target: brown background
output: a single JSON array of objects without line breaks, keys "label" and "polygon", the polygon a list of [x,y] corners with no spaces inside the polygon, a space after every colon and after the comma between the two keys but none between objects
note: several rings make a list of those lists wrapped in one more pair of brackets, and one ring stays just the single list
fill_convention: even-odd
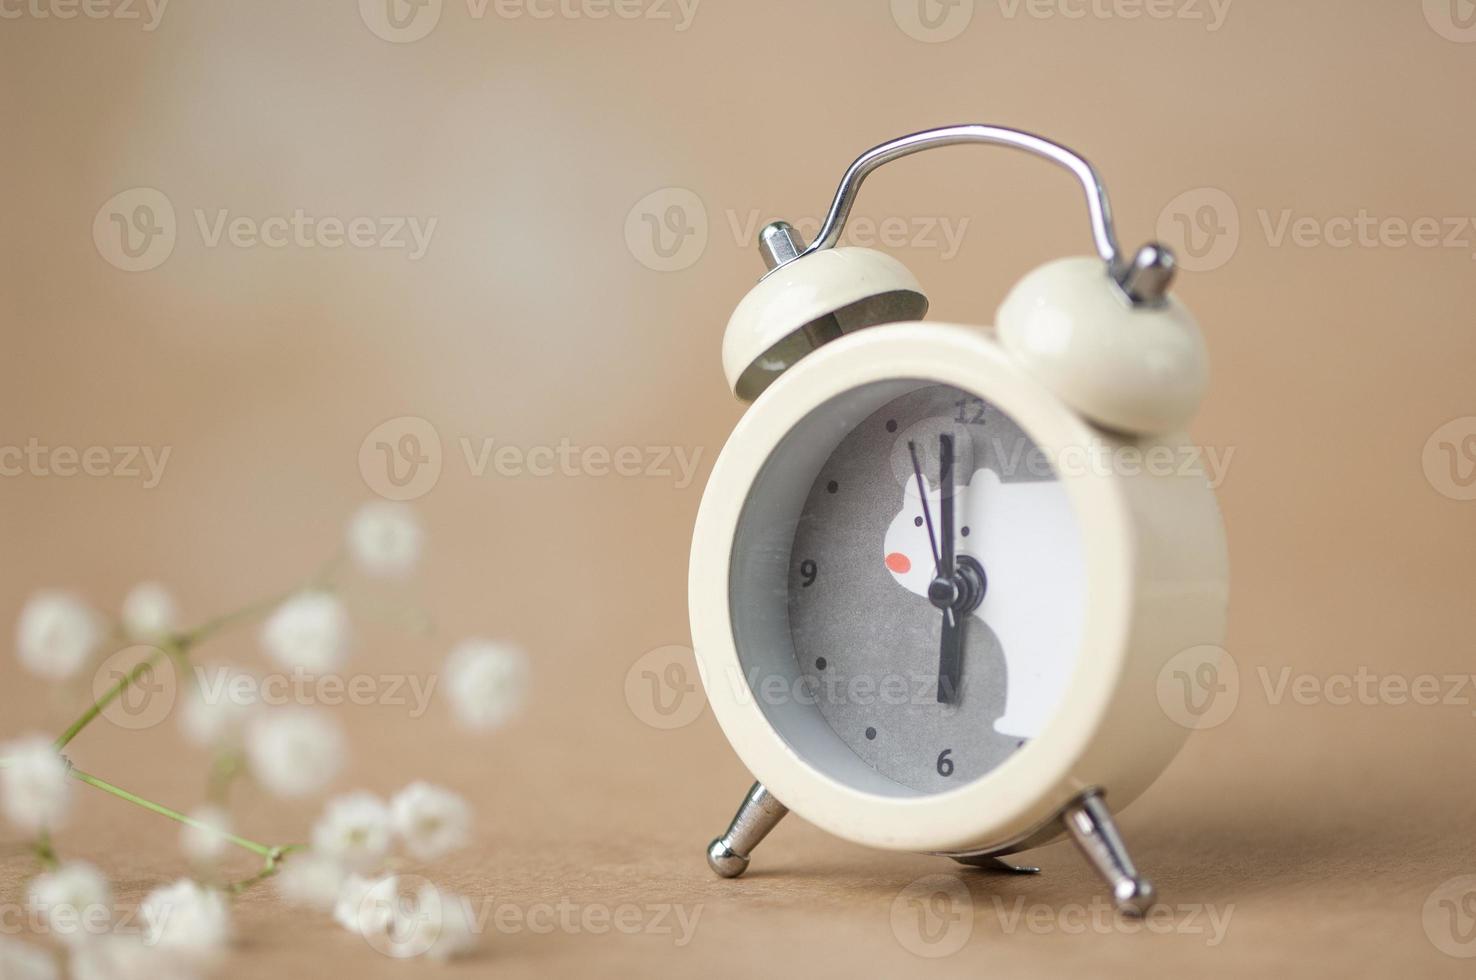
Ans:
[{"label": "brown background", "polygon": [[[163,481],[27,475],[0,479],[0,620],[11,621],[34,588],[72,586],[106,609],[146,576],[169,583],[192,621],[297,580],[336,547],[346,514],[372,495],[357,461],[361,441],[383,420],[419,415],[434,424],[444,450],[441,478],[417,503],[431,544],[413,596],[435,615],[437,634],[420,639],[368,622],[357,635],[355,671],[435,673],[451,643],[469,633],[511,638],[531,651],[535,691],[519,722],[487,737],[460,735],[442,701],[420,720],[395,705],[341,709],[354,759],[340,786],[391,792],[416,776],[460,788],[479,811],[476,848],[426,873],[471,896],[509,903],[701,903],[696,939],[679,949],[670,936],[506,935],[451,973],[723,974],[791,967],[825,978],[922,971],[961,975],[1230,974],[1285,967],[1316,975],[1457,975],[1470,969],[1426,938],[1424,901],[1445,879],[1472,872],[1473,693],[1454,706],[1275,704],[1260,677],[1468,673],[1475,506],[1438,493],[1421,462],[1426,439],[1447,420],[1472,414],[1476,229],[1458,247],[1277,245],[1264,229],[1281,215],[1463,218],[1474,214],[1476,46],[1441,35],[1442,3],[1234,2],[1218,31],[1188,18],[1046,17],[980,0],[964,33],[940,44],[909,37],[885,2],[703,2],[685,32],[666,21],[475,16],[455,0],[423,41],[393,44],[372,34],[353,4],[175,2],[152,33],[133,21],[1,19],[0,444],[172,446]],[[991,899],[1061,908],[1101,892],[1068,844],[1034,855],[1048,872],[1028,881],[970,877],[977,913],[967,947],[935,962],[909,954],[888,923],[897,891],[945,862],[862,850],[790,818],[739,883],[714,881],[700,855],[749,782],[709,715],[673,732],[648,727],[624,696],[627,670],[648,649],[686,643],[686,550],[703,480],[742,407],[726,392],[717,359],[723,323],[761,267],[731,222],[818,217],[847,161],[870,144],[928,126],[965,120],[1020,125],[1086,152],[1107,179],[1127,244],[1152,237],[1164,206],[1185,190],[1222,189],[1240,218],[1234,256],[1178,287],[1205,325],[1215,383],[1192,434],[1235,457],[1221,491],[1234,569],[1229,647],[1241,668],[1241,700],[1227,723],[1199,735],[1121,824],[1168,902],[1234,906],[1227,938],[1005,928]],[[870,181],[857,215],[969,220],[959,255],[908,245],[893,249],[930,289],[934,318],[987,322],[1012,281],[1050,256],[1088,251],[1081,201],[1059,172],[1008,154],[956,149],[899,164]],[[206,248],[193,221],[206,213],[436,216],[439,225],[424,259],[382,249]],[[299,975],[339,965],[365,977],[416,974],[326,923],[279,907],[268,888],[244,898],[233,976]],[[474,477],[462,459],[461,437],[520,445],[679,446],[703,451],[700,479]],[[169,824],[93,793],[60,848],[101,862],[128,901],[185,870]],[[205,759],[182,745],[172,724],[126,734],[99,724],[74,743],[75,763],[171,804],[198,801]],[[128,274],[103,261],[90,230],[103,201],[140,185],[163,190],[178,211],[178,245],[158,269]],[[653,272],[627,244],[624,222],[637,200],[670,186],[695,191],[709,217],[706,249],[683,269]],[[0,734],[61,729],[80,701],[23,675],[8,655],[0,668]],[[266,840],[301,837],[318,805],[280,806],[245,793],[240,825]],[[33,866],[22,840],[0,831],[0,900],[13,903]],[[201,656],[263,666],[250,629],[205,648]]]}]

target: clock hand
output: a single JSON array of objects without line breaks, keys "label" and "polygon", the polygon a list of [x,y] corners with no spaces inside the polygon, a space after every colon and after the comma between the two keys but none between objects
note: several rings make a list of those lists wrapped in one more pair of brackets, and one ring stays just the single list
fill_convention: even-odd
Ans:
[{"label": "clock hand", "polygon": [[940,554],[936,578],[930,589],[930,599],[943,609],[944,619],[940,648],[937,701],[944,704],[957,704],[960,691],[962,664],[962,629],[955,608],[961,597],[957,577],[954,533],[953,436],[944,432],[940,437]]},{"label": "clock hand", "polygon": [[930,510],[927,499],[927,490],[918,457],[915,442],[909,440],[908,445],[920,497],[931,550],[935,561],[935,574],[941,575],[941,560],[939,556],[937,540],[933,527]]}]

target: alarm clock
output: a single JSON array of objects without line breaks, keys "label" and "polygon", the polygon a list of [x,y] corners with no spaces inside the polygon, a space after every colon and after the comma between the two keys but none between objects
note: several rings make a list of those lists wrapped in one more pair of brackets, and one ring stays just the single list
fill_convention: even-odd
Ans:
[{"label": "alarm clock", "polygon": [[[723,336],[722,361],[732,392],[751,403],[714,465],[693,534],[688,594],[695,656],[713,714],[755,781],[726,832],[707,848],[709,866],[724,878],[742,874],[754,848],[790,810],[833,834],[863,845],[936,854],[987,870],[1028,872],[1002,859],[1069,834],[1104,877],[1122,913],[1141,915],[1154,903],[1154,886],[1135,868],[1112,819],[1162,772],[1189,732],[1159,704],[1159,678],[1166,671],[1213,671],[1224,631],[1227,600],[1226,542],[1216,500],[1183,431],[1207,387],[1207,356],[1196,320],[1170,293],[1173,254],[1150,243],[1128,258],[1119,251],[1106,192],[1093,167],[1078,154],[1039,136],[997,126],[961,125],[921,132],[872,148],[847,169],[817,239],[808,245],[783,221],[764,227],[758,245],[769,271],[738,305]],[[962,143],[1004,145],[1066,167],[1084,189],[1097,256],[1062,258],[1025,275],[999,306],[996,327],[922,322],[928,303],[915,276],[887,253],[837,245],[860,185],[878,166],[923,149]]]}]

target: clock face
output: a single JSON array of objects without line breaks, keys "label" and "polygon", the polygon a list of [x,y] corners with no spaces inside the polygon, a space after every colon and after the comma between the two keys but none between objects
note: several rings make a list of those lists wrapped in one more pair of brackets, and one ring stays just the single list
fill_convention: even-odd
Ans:
[{"label": "clock face", "polygon": [[[840,439],[776,449],[775,465],[787,453],[812,453],[807,474],[820,464],[795,517],[775,522],[762,539],[788,548],[787,581],[771,585],[787,591],[787,633],[792,645],[796,697],[808,698],[840,741],[875,773],[914,792],[939,793],[987,774],[1041,732],[1061,703],[1081,644],[1086,592],[1082,542],[1068,496],[1045,453],[1000,409],[974,394],[941,384],[914,385],[865,416],[832,405],[822,426]],[[748,679],[761,703],[772,696]],[[952,559],[944,536],[951,525]]]}]

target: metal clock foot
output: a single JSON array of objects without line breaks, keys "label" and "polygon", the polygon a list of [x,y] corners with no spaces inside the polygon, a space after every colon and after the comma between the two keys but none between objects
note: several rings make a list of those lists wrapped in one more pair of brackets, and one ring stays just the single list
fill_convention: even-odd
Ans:
[{"label": "metal clock foot", "polygon": [[1061,818],[1078,847],[1112,888],[1114,902],[1118,910],[1126,915],[1137,917],[1144,916],[1156,901],[1156,891],[1152,883],[1139,874],[1126,850],[1110,813],[1099,790],[1090,790],[1064,809]]},{"label": "metal clock foot", "polygon": [[752,851],[789,811],[761,783],[755,782],[724,835],[713,841],[706,850],[709,865],[715,873],[724,878],[735,878],[747,869]]}]

